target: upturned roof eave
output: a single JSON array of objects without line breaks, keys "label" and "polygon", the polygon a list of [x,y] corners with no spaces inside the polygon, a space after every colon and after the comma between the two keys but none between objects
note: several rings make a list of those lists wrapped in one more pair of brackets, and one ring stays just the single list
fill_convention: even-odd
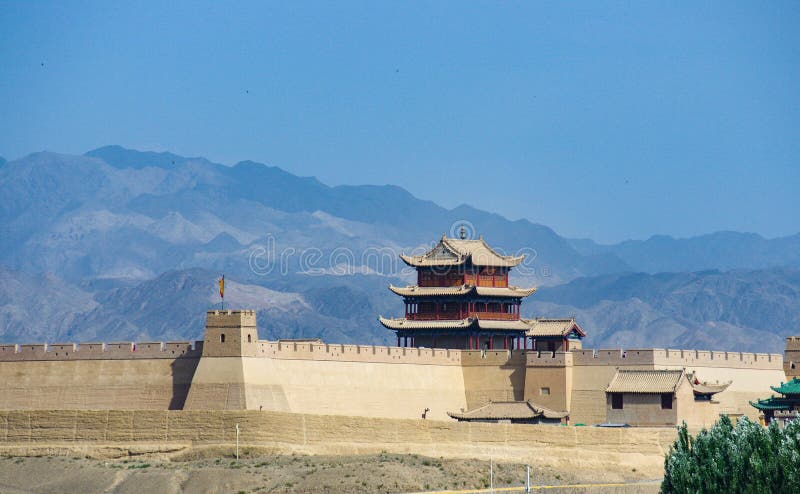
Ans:
[{"label": "upturned roof eave", "polygon": [[501,298],[525,298],[536,292],[537,287],[521,288],[515,286],[503,287],[482,287],[468,284],[451,287],[420,287],[417,285],[410,285],[403,287],[397,287],[390,284],[387,288],[397,295],[405,297],[428,297],[451,296],[465,296],[474,294],[482,297]]}]

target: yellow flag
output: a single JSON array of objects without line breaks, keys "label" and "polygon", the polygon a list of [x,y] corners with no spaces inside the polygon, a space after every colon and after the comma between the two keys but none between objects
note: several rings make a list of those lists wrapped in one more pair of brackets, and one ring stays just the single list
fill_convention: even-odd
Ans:
[{"label": "yellow flag", "polygon": [[218,281],[219,285],[219,289],[220,297],[224,299],[224,289],[225,285],[224,274],[221,279]]}]

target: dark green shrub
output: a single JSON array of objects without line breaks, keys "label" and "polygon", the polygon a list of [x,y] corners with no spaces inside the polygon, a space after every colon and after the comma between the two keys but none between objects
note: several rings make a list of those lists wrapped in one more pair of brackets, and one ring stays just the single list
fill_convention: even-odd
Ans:
[{"label": "dark green shrub", "polygon": [[781,431],[775,421],[767,429],[743,417],[734,428],[728,417],[723,416],[710,430],[700,430],[696,437],[690,436],[685,424],[678,428],[678,436],[665,459],[665,473],[661,488],[663,493],[757,493],[800,492],[800,420],[792,421]]}]

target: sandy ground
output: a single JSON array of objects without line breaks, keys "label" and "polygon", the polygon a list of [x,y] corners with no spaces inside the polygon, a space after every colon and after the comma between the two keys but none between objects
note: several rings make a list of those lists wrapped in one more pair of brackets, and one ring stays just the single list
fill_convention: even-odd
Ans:
[{"label": "sandy ground", "polygon": [[[383,454],[363,456],[259,456],[235,458],[212,451],[192,453],[170,459],[140,457],[112,460],[57,456],[27,457],[0,457],[0,494],[37,493],[182,493],[399,493],[442,490],[469,490],[489,487],[489,463],[485,461],[432,458],[416,455]],[[566,485],[593,481],[574,474],[547,469],[533,468],[532,485]],[[525,465],[500,462],[494,466],[495,487],[524,485]],[[658,484],[621,487],[603,487],[547,489],[546,492],[641,492],[658,493]]]}]

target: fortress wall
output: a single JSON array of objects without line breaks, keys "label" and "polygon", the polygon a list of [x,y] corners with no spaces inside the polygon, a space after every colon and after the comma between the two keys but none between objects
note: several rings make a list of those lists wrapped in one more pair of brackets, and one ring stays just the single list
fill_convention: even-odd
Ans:
[{"label": "fortress wall", "polygon": [[130,359],[171,359],[182,357],[199,358],[202,352],[202,342],[116,342],[110,343],[92,342],[79,344],[71,343],[0,345],[0,363],[6,362],[35,361],[43,360],[50,361],[67,361],[93,359],[107,360]]},{"label": "fortress wall", "polygon": [[446,411],[457,411],[466,407],[464,375],[460,366],[450,364],[426,364],[406,363],[402,361],[320,360],[243,358],[247,408],[318,414],[343,415],[356,415],[370,417],[419,418],[425,409],[429,408],[428,417],[449,420]]},{"label": "fortress wall", "polygon": [[[526,364],[525,355],[522,351],[513,352],[509,350],[461,350],[461,361],[464,392],[466,399],[466,409],[470,409],[484,405],[490,401],[514,401],[523,400],[525,395]],[[459,411],[459,408],[450,408],[449,411]]]},{"label": "fortress wall", "polygon": [[37,360],[0,362],[0,409],[32,409],[51,408],[74,409],[177,409],[182,407],[198,360],[194,358],[169,359],[165,358],[69,359],[47,359],[46,355],[34,349],[36,355],[43,358]]},{"label": "fortress wall", "polygon": [[0,449],[5,453],[25,454],[71,448],[100,455],[116,447],[124,454],[130,451],[175,447],[222,445],[232,448],[235,440],[235,425],[239,423],[241,448],[259,447],[277,453],[340,454],[414,453],[435,457],[493,459],[575,469],[588,472],[621,472],[623,466],[627,476],[634,467],[643,478],[657,478],[663,471],[663,456],[676,436],[674,428],[648,429],[643,428],[617,429],[500,424],[465,423],[412,419],[386,419],[340,416],[327,416],[251,411],[46,411],[0,411]]},{"label": "fortress wall", "polygon": [[[257,409],[302,413],[407,418],[418,418],[428,408],[428,416],[450,420],[445,412],[466,409],[465,377],[461,367],[463,354],[457,350],[391,347],[364,345],[329,344],[308,342],[273,342],[257,341],[253,357],[204,357],[199,364],[187,401],[187,409]],[[506,379],[484,379],[484,392],[493,396],[513,396],[513,386],[522,387],[517,372],[514,383],[508,376],[514,372],[513,368],[500,369],[501,364],[509,360],[507,352],[490,352],[487,358],[473,357],[474,365],[498,373]]]},{"label": "fortress wall", "polygon": [[572,410],[570,390],[574,387],[574,378],[573,355],[569,352],[527,351],[526,359],[525,398],[539,405],[558,411]]}]

